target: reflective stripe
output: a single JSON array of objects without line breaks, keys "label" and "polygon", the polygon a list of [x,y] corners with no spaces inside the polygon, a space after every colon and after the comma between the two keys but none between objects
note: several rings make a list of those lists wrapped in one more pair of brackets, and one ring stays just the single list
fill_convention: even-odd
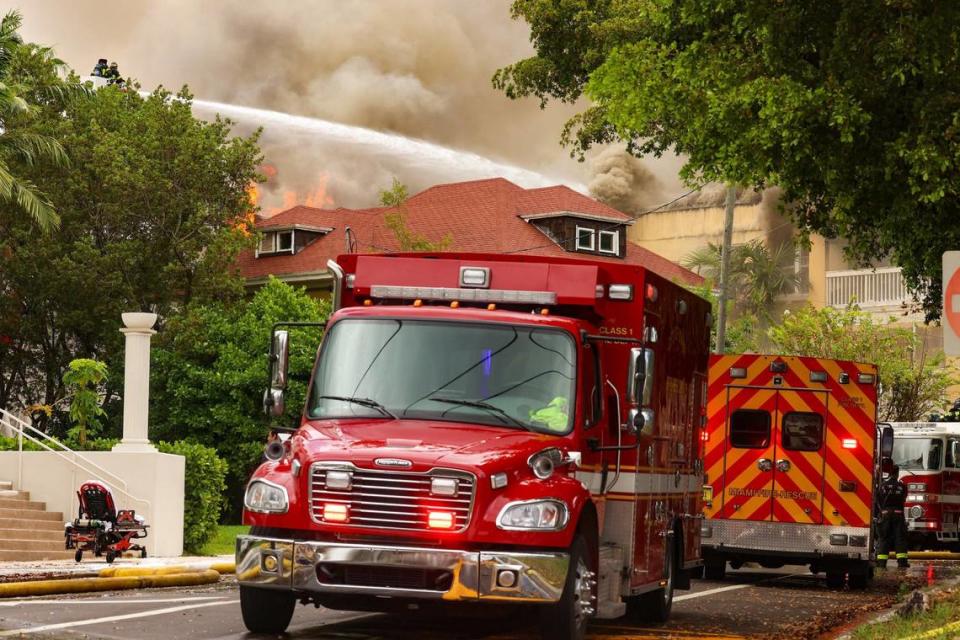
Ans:
[{"label": "reflective stripe", "polygon": [[887,554],[878,554],[876,557],[877,560],[887,560],[889,559],[889,555]]},{"label": "reflective stripe", "polygon": [[908,554],[906,553],[898,553],[897,552],[896,557],[898,560],[902,559],[906,559],[908,558]]}]

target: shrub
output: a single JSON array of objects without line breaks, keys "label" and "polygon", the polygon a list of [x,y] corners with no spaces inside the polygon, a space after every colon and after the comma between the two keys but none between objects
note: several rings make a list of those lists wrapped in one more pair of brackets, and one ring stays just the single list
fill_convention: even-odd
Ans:
[{"label": "shrub", "polygon": [[156,445],[160,452],[185,456],[185,496],[184,519],[184,550],[191,553],[199,553],[201,549],[215,534],[224,502],[225,478],[227,471],[227,463],[218,457],[215,449],[199,444],[187,441],[180,441],[172,443],[161,442]]}]

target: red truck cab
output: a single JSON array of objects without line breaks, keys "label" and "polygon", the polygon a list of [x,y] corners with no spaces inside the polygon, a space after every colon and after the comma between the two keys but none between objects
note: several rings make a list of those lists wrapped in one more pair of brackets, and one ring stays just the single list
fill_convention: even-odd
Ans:
[{"label": "red truck cab", "polygon": [[[253,529],[237,540],[237,569],[244,622],[252,632],[284,631],[297,600],[336,609],[369,610],[516,603],[538,607],[545,638],[583,638],[588,619],[633,614],[658,621],[668,617],[675,588],[689,587],[689,572],[701,565],[699,548],[702,472],[699,448],[709,344],[709,303],[644,268],[607,262],[522,256],[429,254],[351,255],[329,265],[336,278],[333,313],[318,353],[299,429],[253,475],[246,490],[244,520]],[[268,406],[282,407],[287,335],[275,330]]]}]

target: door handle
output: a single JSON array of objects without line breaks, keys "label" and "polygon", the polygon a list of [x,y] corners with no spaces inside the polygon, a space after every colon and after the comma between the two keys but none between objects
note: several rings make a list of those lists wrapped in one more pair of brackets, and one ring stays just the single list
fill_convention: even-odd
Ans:
[{"label": "door handle", "polygon": [[766,458],[762,458],[757,461],[757,466],[760,471],[767,472],[771,471],[773,467],[773,464],[771,460]]},{"label": "door handle", "polygon": [[776,462],[776,467],[778,471],[784,473],[790,470],[791,466],[790,461],[786,459],[781,459]]}]

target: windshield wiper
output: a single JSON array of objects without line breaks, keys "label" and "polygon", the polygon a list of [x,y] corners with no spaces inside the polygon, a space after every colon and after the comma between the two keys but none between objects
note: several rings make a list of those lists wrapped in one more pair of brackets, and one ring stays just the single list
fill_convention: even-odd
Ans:
[{"label": "windshield wiper", "polygon": [[531,426],[523,423],[516,419],[503,409],[489,403],[478,400],[473,400],[437,397],[430,397],[429,400],[436,402],[483,409],[494,413],[504,418],[512,424],[529,431],[535,430]]},{"label": "windshield wiper", "polygon": [[396,415],[390,411],[380,403],[372,399],[368,398],[353,397],[329,395],[320,395],[317,399],[329,399],[352,403],[374,409],[383,415],[395,419],[399,419]]}]

